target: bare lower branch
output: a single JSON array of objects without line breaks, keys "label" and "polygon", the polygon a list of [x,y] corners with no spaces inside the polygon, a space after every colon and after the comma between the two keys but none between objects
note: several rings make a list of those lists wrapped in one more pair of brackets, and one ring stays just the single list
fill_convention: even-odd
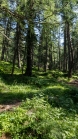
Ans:
[{"label": "bare lower branch", "polygon": [[7,37],[4,33],[3,34],[1,30],[0,33],[9,41],[13,41],[11,39]]}]

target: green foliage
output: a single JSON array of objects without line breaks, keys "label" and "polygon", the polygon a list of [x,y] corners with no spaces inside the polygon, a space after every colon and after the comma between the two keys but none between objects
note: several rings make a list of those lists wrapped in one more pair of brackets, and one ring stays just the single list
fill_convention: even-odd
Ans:
[{"label": "green foliage", "polygon": [[2,132],[6,133],[10,133],[12,137],[12,138],[25,139],[36,139],[40,138],[45,139],[56,139],[60,138],[61,139],[63,138],[67,139],[76,138],[78,137],[77,135],[78,117],[73,113],[71,113],[71,114],[61,108],[55,108],[51,107],[43,98],[40,98],[40,99],[36,97],[32,99],[33,100],[28,99],[19,107],[12,112],[12,111],[9,113],[4,113],[0,115],[0,124],[1,134]]},{"label": "green foliage", "polygon": [[[8,134],[7,135],[11,136],[12,139],[73,139],[78,138],[78,92],[78,88],[70,86],[67,85],[68,79],[66,83],[63,76],[63,73],[58,71],[51,71],[46,73],[42,72],[38,72],[38,75],[32,77],[26,77],[23,75],[17,75],[17,74],[12,76],[6,73],[4,68],[4,64],[2,64],[1,67],[2,71],[0,73],[0,78],[1,76],[0,83],[0,105],[7,104],[7,105],[14,104],[20,101],[21,103],[18,107],[13,109],[9,111],[5,111],[1,113],[0,114],[0,136],[4,135]],[[9,71],[10,63],[5,63],[7,64],[6,68],[6,72],[8,67],[8,73]],[[55,75],[53,78],[53,74],[56,74],[56,78]],[[61,79],[59,82],[59,77],[61,77]],[[34,70],[34,75],[35,75],[35,71]],[[37,71],[36,69],[36,73],[37,75]]]}]

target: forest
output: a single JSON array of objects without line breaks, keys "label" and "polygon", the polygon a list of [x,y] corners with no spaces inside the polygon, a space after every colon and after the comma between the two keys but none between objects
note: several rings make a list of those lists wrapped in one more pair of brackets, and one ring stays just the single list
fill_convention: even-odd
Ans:
[{"label": "forest", "polygon": [[14,0],[0,0],[0,139],[78,139],[78,1],[76,0]]}]

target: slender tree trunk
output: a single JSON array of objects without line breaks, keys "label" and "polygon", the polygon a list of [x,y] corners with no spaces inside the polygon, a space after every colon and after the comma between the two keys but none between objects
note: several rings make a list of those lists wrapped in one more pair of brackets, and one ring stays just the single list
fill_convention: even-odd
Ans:
[{"label": "slender tree trunk", "polygon": [[51,46],[49,49],[49,70],[52,70],[53,59],[52,54],[52,43]]},{"label": "slender tree trunk", "polygon": [[15,38],[15,46],[14,50],[13,63],[12,73],[13,75],[14,71],[16,59],[17,57],[18,63],[18,67],[21,68],[21,62],[20,58],[21,60],[20,55],[20,38],[21,34],[20,31],[20,27],[18,23],[17,24]]},{"label": "slender tree trunk", "polygon": [[61,69],[61,65],[60,54],[60,29],[59,27],[59,31],[58,42],[58,55],[59,59],[58,57],[59,65],[59,71]]},{"label": "slender tree trunk", "polygon": [[[77,50],[76,54],[77,56],[75,57],[76,61],[75,63],[77,63],[78,59],[78,48],[77,48],[76,52]],[[76,71],[78,68],[78,64],[76,64]]]},{"label": "slender tree trunk", "polygon": [[67,42],[66,44],[67,40],[67,23],[65,22],[64,35],[64,58],[63,71],[66,72],[67,71],[67,67],[66,56],[67,49],[66,48]]},{"label": "slender tree trunk", "polygon": [[[11,25],[11,19],[8,19],[6,31],[6,35],[9,39],[10,35]],[[6,57],[5,58],[7,62],[9,59],[9,42],[10,41],[6,40]]]},{"label": "slender tree trunk", "polygon": [[26,59],[27,51],[27,45],[25,45],[25,48],[23,60],[22,63],[23,61],[22,68],[22,75],[24,72],[24,67],[26,63]]},{"label": "slender tree trunk", "polygon": [[14,71],[16,58],[17,54],[17,49],[15,49],[14,53],[13,62],[12,73],[11,73],[13,76]]},{"label": "slender tree trunk", "polygon": [[16,41],[17,53],[18,65],[19,68],[21,68],[21,62],[20,49],[20,44],[21,32],[20,26],[17,22],[16,35]]},{"label": "slender tree trunk", "polygon": [[[3,36],[3,40],[2,49],[1,60],[3,60],[8,61],[9,57],[8,56],[9,52],[8,47],[9,49],[9,40],[8,40],[4,37]],[[6,30],[5,28],[4,33],[9,39],[10,34],[11,24],[11,19],[8,19],[7,23],[5,20],[5,23],[4,23],[6,27]]]},{"label": "slender tree trunk", "polygon": [[44,60],[44,72],[46,72],[47,68],[47,55],[48,51],[47,44],[47,37],[46,39],[45,49]]},{"label": "slender tree trunk", "polygon": [[41,46],[40,42],[39,42],[38,55],[38,72],[40,70],[40,66],[41,58]]},{"label": "slender tree trunk", "polygon": [[70,34],[70,29],[69,22],[67,22],[67,39],[68,45],[67,43],[68,47],[68,78],[71,78],[72,74],[72,62],[71,51],[71,47]]},{"label": "slender tree trunk", "polygon": [[29,24],[27,35],[27,66],[26,70],[25,75],[30,76],[32,76],[32,54],[33,40],[33,33],[32,33],[30,25]]},{"label": "slender tree trunk", "polygon": [[[3,37],[2,50],[1,57],[1,61],[3,61],[5,57],[6,46],[5,45],[5,38]],[[4,31],[4,33],[5,33],[5,32]]]}]

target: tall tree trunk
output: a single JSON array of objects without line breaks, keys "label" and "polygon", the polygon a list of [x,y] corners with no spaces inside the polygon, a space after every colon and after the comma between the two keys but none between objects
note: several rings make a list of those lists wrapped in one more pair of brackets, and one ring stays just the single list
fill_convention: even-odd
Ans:
[{"label": "tall tree trunk", "polygon": [[11,73],[13,76],[15,65],[16,57],[17,53],[17,49],[15,47],[14,53],[13,62],[12,73]]},{"label": "tall tree trunk", "polygon": [[71,46],[70,33],[70,29],[69,22],[67,22],[67,39],[68,51],[68,78],[71,78],[72,74],[72,63],[71,50]]},{"label": "tall tree trunk", "polygon": [[20,38],[21,34],[20,31],[20,27],[18,23],[17,24],[16,28],[15,41],[15,46],[14,51],[13,62],[12,73],[13,75],[14,71],[16,59],[17,57],[18,63],[18,67],[21,68],[21,64],[20,55]]},{"label": "tall tree trunk", "polygon": [[29,11],[28,12],[28,25],[27,38],[27,67],[25,73],[25,75],[30,76],[32,76],[32,69],[33,59],[32,58],[33,56],[32,51],[33,53],[34,41],[35,34],[34,29],[34,22],[33,22],[35,18],[35,16],[34,11],[35,13],[33,6],[34,8],[34,1],[32,0],[28,0],[27,3],[27,7]]},{"label": "tall tree trunk", "polygon": [[21,62],[20,49],[20,43],[21,33],[21,29],[19,24],[17,22],[16,35],[16,41],[17,53],[18,66],[20,69],[21,67]]},{"label": "tall tree trunk", "polygon": [[47,37],[46,39],[45,42],[46,40],[45,48],[44,61],[44,72],[46,72],[47,68],[47,50],[48,52],[47,43]]},{"label": "tall tree trunk", "polygon": [[40,70],[40,66],[41,58],[41,46],[40,42],[39,42],[38,55],[38,72]]},{"label": "tall tree trunk", "polygon": [[27,66],[26,70],[25,75],[30,76],[32,76],[32,54],[33,40],[33,32],[31,30],[31,26],[29,24],[28,28],[27,37]]},{"label": "tall tree trunk", "polygon": [[[1,61],[3,61],[5,57],[6,46],[5,45],[5,38],[3,37],[2,49],[1,56]],[[5,35],[5,30],[4,33]]]},{"label": "tall tree trunk", "polygon": [[[6,39],[4,35],[3,39],[2,50],[1,56],[1,60],[3,60],[8,61],[9,57],[8,56],[9,52],[8,47],[9,49],[9,40]],[[4,22],[4,23],[6,27],[6,29],[4,29],[4,33],[9,39],[10,34],[11,24],[11,19],[8,19],[8,20]]]},{"label": "tall tree trunk", "polygon": [[49,48],[49,70],[52,70],[53,59],[52,54],[52,43],[51,46]]},{"label": "tall tree trunk", "polygon": [[66,59],[67,47],[66,49],[67,42],[66,44],[67,40],[67,23],[65,22],[64,35],[64,58],[63,71],[66,72],[67,70],[67,64]]},{"label": "tall tree trunk", "polygon": [[59,31],[58,42],[58,55],[59,67],[59,71],[61,69],[61,65],[60,54],[60,29],[59,27]]}]

